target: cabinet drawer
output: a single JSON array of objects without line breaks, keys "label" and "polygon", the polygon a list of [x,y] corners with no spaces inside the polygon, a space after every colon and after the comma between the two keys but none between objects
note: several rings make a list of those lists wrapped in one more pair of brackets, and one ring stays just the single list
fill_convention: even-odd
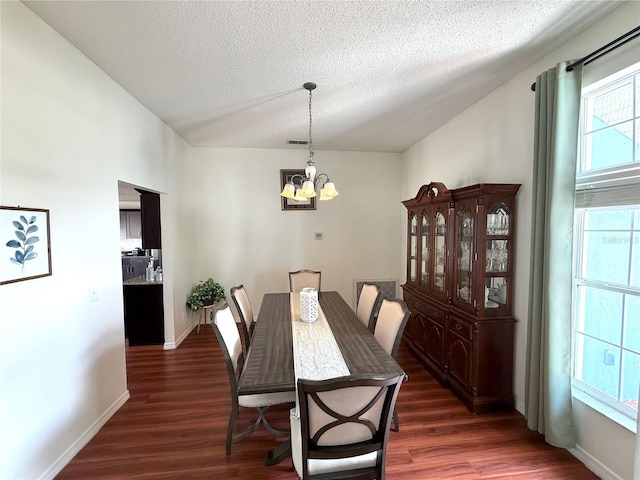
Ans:
[{"label": "cabinet drawer", "polygon": [[433,321],[438,323],[444,326],[444,311],[428,303],[419,301],[417,305],[417,309],[426,316]]},{"label": "cabinet drawer", "polygon": [[150,258],[151,257],[140,257],[138,258],[131,258],[130,260],[130,264],[131,266],[140,265],[148,265]]},{"label": "cabinet drawer", "polygon": [[403,293],[403,299],[409,308],[410,309],[414,309],[417,304],[418,303],[416,298],[412,295],[408,293],[404,292]]},{"label": "cabinet drawer", "polygon": [[462,337],[472,341],[472,324],[469,323],[456,318],[451,318],[451,321],[449,329]]}]

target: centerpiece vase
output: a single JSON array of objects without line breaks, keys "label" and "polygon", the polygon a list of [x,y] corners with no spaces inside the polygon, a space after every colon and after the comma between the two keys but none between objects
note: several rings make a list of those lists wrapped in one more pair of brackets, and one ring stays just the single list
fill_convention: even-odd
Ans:
[{"label": "centerpiece vase", "polygon": [[302,321],[307,322],[313,322],[317,320],[318,316],[318,293],[315,289],[311,288],[303,288],[300,293],[300,317]]}]

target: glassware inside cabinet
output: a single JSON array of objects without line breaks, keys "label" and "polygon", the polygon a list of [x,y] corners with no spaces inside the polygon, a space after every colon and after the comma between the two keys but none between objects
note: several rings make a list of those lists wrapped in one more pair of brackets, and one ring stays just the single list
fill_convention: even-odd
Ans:
[{"label": "glassware inside cabinet", "polygon": [[473,219],[470,212],[464,211],[459,217],[460,224],[458,230],[459,235],[458,240],[457,290],[457,296],[458,300],[470,304],[472,299],[473,249],[473,245],[472,241],[473,235]]},{"label": "glassware inside cabinet", "polygon": [[486,274],[485,295],[485,308],[503,308],[507,307],[508,291],[507,279],[509,275],[510,236],[510,217],[508,208],[504,203],[498,202],[491,206],[486,216],[486,233],[485,270]]},{"label": "glassware inside cabinet", "polygon": [[487,235],[493,236],[496,235],[509,235],[510,228],[509,215],[506,207],[503,203],[499,203],[492,206],[487,215]]},{"label": "glassware inside cabinet", "polygon": [[417,240],[417,228],[418,224],[417,215],[412,215],[410,223],[410,238],[409,243],[410,253],[409,251],[410,262],[409,273],[410,281],[416,282],[417,278],[417,255],[418,251]]},{"label": "glassware inside cabinet", "polygon": [[444,216],[441,212],[438,212],[435,217],[435,248],[434,279],[433,286],[435,290],[441,293],[445,293],[445,283],[446,247],[446,220]]},{"label": "glassware inside cabinet", "polygon": [[429,270],[428,268],[430,252],[429,235],[429,219],[428,215],[422,215],[421,238],[421,246],[422,250],[421,254],[421,267],[422,283],[427,284],[429,283]]},{"label": "glassware inside cabinet", "polygon": [[506,277],[489,277],[486,282],[485,291],[485,308],[502,308],[506,307],[508,296],[508,285]]},{"label": "glassware inside cabinet", "polygon": [[508,268],[508,254],[509,256],[508,247],[508,240],[495,240],[493,239],[486,242],[486,273],[497,272],[507,272]]}]

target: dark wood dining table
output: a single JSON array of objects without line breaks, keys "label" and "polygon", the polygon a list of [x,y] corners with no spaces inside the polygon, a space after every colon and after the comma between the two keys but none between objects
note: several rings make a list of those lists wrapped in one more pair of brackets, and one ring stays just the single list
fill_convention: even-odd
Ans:
[{"label": "dark wood dining table", "polygon": [[[238,391],[240,395],[288,391],[295,391],[295,374],[294,369],[292,321],[289,293],[266,293],[263,298],[243,371],[239,380]],[[363,374],[398,375],[406,375],[398,363],[380,346],[375,338],[358,318],[337,291],[319,292],[318,300],[348,369],[352,375]],[[266,464],[276,464],[288,455],[286,443],[280,450],[268,456]]]}]

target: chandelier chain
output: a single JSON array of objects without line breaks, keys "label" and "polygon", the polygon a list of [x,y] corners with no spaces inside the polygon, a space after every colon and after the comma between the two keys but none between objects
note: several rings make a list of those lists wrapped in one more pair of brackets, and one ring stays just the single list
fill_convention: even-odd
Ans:
[{"label": "chandelier chain", "polygon": [[309,90],[309,163],[312,164],[314,163],[314,148],[312,138],[312,90]]},{"label": "chandelier chain", "polygon": [[[303,84],[303,88],[309,90],[309,138],[308,142],[309,156],[304,173],[296,173],[289,178],[284,186],[280,195],[284,198],[283,203],[283,210],[288,209],[290,199],[296,202],[306,202],[306,205],[311,205],[315,210],[315,202],[308,200],[316,197],[316,189],[320,188],[319,201],[331,200],[339,195],[334,183],[325,173],[316,174],[316,168],[314,164],[314,149],[312,135],[312,92],[316,87],[315,82],[307,82]],[[298,183],[295,183],[295,178],[299,178]],[[298,206],[295,202],[293,205]]]}]

